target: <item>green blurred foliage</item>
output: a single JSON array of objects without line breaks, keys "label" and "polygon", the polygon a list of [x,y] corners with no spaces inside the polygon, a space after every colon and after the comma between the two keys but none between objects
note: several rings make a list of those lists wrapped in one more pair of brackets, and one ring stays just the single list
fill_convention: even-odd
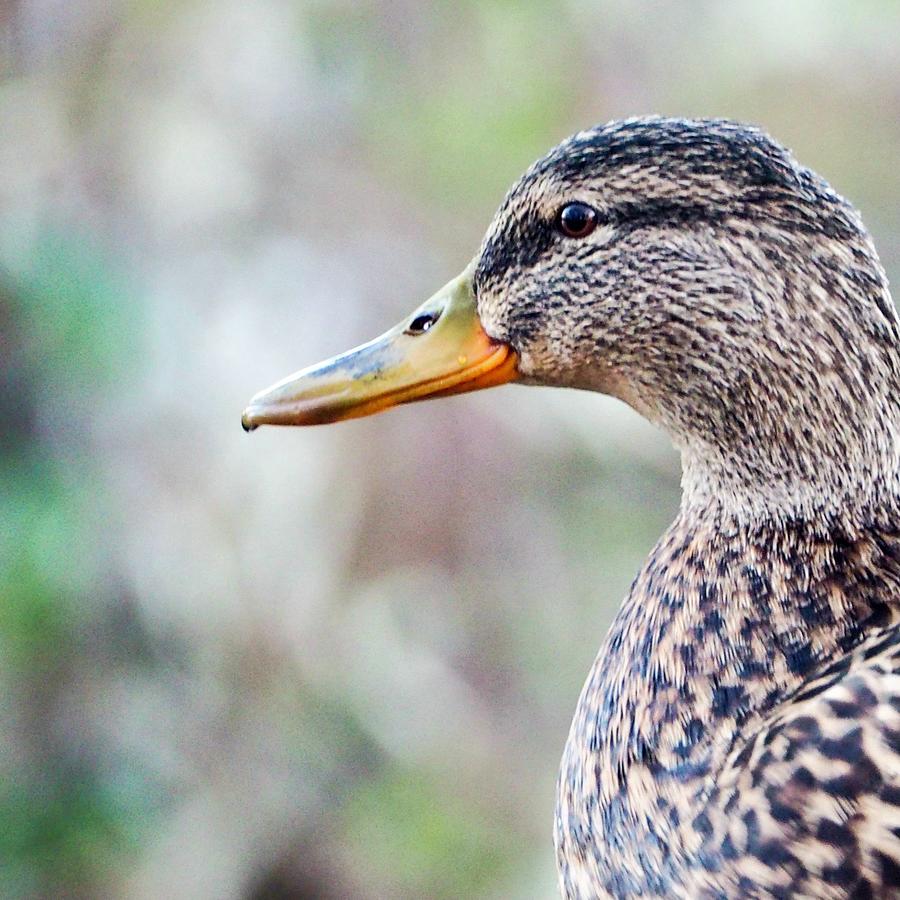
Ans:
[{"label": "green blurred foliage", "polygon": [[437,789],[427,773],[416,771],[395,771],[389,768],[366,784],[348,801],[343,810],[347,846],[364,870],[378,875],[402,895],[441,898],[484,895],[494,882],[505,877],[516,853],[513,837],[502,820],[485,821],[478,807],[467,805]]},{"label": "green blurred foliage", "polygon": [[122,342],[133,333],[121,283],[107,259],[92,250],[84,236],[48,231],[33,239],[25,252],[8,239],[0,266],[3,271],[0,318],[14,327],[14,352],[6,357],[7,423],[0,479],[0,502],[4,511],[4,527],[0,539],[0,656],[4,681],[10,694],[13,733],[26,732],[29,755],[10,754],[2,765],[0,806],[0,894],[9,897],[67,892],[72,885],[87,884],[139,844],[154,790],[139,761],[106,756],[89,759],[58,746],[52,723],[54,685],[73,675],[73,657],[90,652],[82,631],[90,626],[99,597],[92,597],[104,536],[92,528],[104,488],[100,471],[80,446],[52,439],[74,425],[50,422],[44,440],[35,413],[35,397],[53,392],[52,414],[66,416],[83,406],[78,398],[111,378],[122,378],[126,368]]}]

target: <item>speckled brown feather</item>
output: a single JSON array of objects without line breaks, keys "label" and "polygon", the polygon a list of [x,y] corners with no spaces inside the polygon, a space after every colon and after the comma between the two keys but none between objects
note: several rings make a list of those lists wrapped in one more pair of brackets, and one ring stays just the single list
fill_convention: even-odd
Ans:
[{"label": "speckled brown feather", "polygon": [[567,897],[662,895],[688,896],[877,896],[881,885],[900,889],[900,652],[897,603],[889,601],[900,593],[900,535],[811,533],[805,525],[773,530],[695,528],[681,516],[654,551],[620,612],[584,688],[562,763],[556,829],[560,868]]},{"label": "speckled brown feather", "polygon": [[[643,566],[601,649],[581,696],[561,764],[555,831],[561,890],[566,897],[900,897],[900,328],[878,257],[856,211],[766,134],[731,122],[649,118],[605,125],[570,138],[532,167],[512,189],[485,238],[475,271],[479,316],[490,334],[515,346],[525,381],[605,391],[620,397],[669,432],[682,454],[684,498],[679,516]],[[584,241],[566,239],[553,225],[558,209],[575,199],[597,208],[602,225]]]}]

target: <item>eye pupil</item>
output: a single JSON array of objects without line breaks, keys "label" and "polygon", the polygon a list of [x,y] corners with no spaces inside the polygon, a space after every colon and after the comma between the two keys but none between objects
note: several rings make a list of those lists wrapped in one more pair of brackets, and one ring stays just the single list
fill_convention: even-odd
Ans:
[{"label": "eye pupil", "polygon": [[406,330],[407,334],[418,335],[423,333],[430,329],[435,323],[439,317],[439,313],[426,313],[416,316],[410,323]]},{"label": "eye pupil", "polygon": [[578,238],[587,236],[593,231],[597,223],[597,213],[593,208],[584,203],[574,202],[563,207],[558,216],[558,224],[560,229],[566,236]]}]

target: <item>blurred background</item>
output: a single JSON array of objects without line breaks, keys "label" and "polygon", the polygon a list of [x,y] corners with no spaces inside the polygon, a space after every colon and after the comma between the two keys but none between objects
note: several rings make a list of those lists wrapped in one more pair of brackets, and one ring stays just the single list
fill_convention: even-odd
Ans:
[{"label": "blurred background", "polygon": [[529,163],[570,132],[610,118],[643,113],[723,115],[762,124],[860,206],[895,283],[900,277],[900,4],[894,0],[717,2],[317,0],[10,0],[0,3],[0,448],[0,897],[175,898],[544,898],[556,895],[551,835],[556,767],[580,687],[620,597],[678,503],[678,461],[665,439],[623,406],[601,397],[516,387],[404,409],[326,429],[240,431],[239,413],[251,394],[288,372],[381,333],[466,265],[505,190]]}]

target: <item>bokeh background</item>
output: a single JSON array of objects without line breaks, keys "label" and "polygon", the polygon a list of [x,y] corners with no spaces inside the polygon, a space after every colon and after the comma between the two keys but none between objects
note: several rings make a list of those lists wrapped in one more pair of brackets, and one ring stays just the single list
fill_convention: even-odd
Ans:
[{"label": "bokeh background", "polygon": [[240,431],[239,414],[249,395],[279,377],[385,330],[466,265],[507,187],[527,164],[572,131],[610,118],[641,113],[730,116],[762,124],[860,206],[895,282],[900,280],[900,8],[895,0],[714,2],[316,0],[7,0],[0,4],[0,555],[0,897],[174,898],[543,898],[555,895],[551,825],[556,767],[580,686],[629,578],[678,505],[678,462],[665,440],[625,407],[602,397],[511,387],[324,429]]}]

